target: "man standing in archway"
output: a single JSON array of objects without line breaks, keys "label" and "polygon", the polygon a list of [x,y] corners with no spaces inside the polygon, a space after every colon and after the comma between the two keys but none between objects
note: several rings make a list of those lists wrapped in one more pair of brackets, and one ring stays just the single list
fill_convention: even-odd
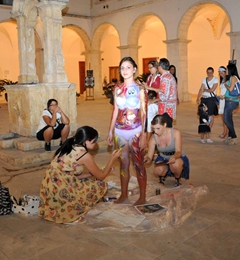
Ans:
[{"label": "man standing in archway", "polygon": [[176,120],[176,116],[177,98],[177,86],[176,81],[173,75],[169,72],[169,68],[170,64],[168,60],[166,58],[162,58],[161,60],[160,58],[158,69],[161,75],[160,80],[159,98],[160,100],[158,104],[158,113],[161,115],[165,113],[166,113],[174,120]]}]

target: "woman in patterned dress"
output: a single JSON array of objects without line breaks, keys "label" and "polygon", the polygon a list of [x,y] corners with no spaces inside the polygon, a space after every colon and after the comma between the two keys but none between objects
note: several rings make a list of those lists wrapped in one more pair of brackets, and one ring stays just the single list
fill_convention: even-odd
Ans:
[{"label": "woman in patterned dress", "polygon": [[[54,157],[50,165],[43,178],[40,190],[40,202],[38,214],[40,216],[47,220],[57,223],[66,223],[73,222],[77,220],[97,203],[104,195],[107,190],[107,184],[103,181],[109,173],[113,163],[121,154],[121,149],[113,151],[111,157],[104,170],[99,169],[95,162],[93,156],[88,151],[88,149],[93,149],[98,139],[98,133],[94,128],[87,126],[83,126],[78,129],[74,137],[68,138],[56,152]],[[89,172],[83,172],[85,166]]]}]

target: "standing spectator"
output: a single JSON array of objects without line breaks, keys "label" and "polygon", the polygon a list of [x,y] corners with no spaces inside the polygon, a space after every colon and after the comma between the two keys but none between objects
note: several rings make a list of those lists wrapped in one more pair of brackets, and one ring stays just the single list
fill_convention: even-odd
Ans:
[{"label": "standing spectator", "polygon": [[220,94],[219,99],[220,97],[219,104],[219,109],[218,113],[221,117],[223,127],[223,131],[222,134],[219,135],[219,137],[224,139],[226,138],[228,134],[228,130],[227,126],[224,122],[223,113],[224,113],[225,99],[226,90],[227,90],[224,84],[225,84],[226,80],[226,68],[224,66],[220,66],[218,70],[220,78]]},{"label": "standing spectator", "polygon": [[229,145],[233,145],[238,144],[236,140],[237,136],[235,132],[233,118],[233,111],[239,107],[239,98],[237,97],[233,97],[230,95],[230,91],[232,91],[235,85],[239,80],[239,76],[236,65],[234,64],[229,64],[227,67],[227,75],[229,76],[229,80],[224,84],[227,89],[225,97],[224,117],[224,121],[227,126],[229,131],[228,134],[228,138],[223,141]]},{"label": "standing spectator", "polygon": [[156,91],[150,90],[148,92],[148,101],[147,118],[147,142],[148,142],[152,134],[152,130],[151,123],[152,120],[158,112],[158,106],[157,104],[158,100],[156,99],[157,95]]},{"label": "standing spectator", "polygon": [[[173,75],[176,81],[177,86],[178,88],[178,79],[176,75],[176,67],[174,65],[170,65],[169,68],[170,73]],[[178,94],[178,90],[177,93],[177,104],[181,103],[179,101]]]},{"label": "standing spectator", "polygon": [[134,80],[134,75],[137,69],[137,66],[134,60],[130,57],[125,57],[120,61],[119,68],[121,75],[123,79],[123,83],[115,87],[114,96],[114,106],[107,139],[109,145],[113,145],[114,138],[118,148],[122,150],[120,169],[121,190],[121,194],[116,203],[122,203],[128,199],[128,185],[130,177],[130,173],[129,169],[130,165],[130,157],[132,160],[136,170],[137,178],[140,190],[140,198],[134,203],[137,205],[146,203],[146,189],[147,177],[144,162],[144,149],[146,146],[146,135],[145,131],[146,113],[145,90],[138,85]]},{"label": "standing spectator", "polygon": [[51,140],[61,138],[60,142],[60,146],[66,140],[69,134],[70,129],[69,125],[70,121],[69,119],[58,105],[58,101],[55,99],[49,99],[47,103],[47,108],[43,111],[38,128],[36,135],[37,139],[40,140],[45,141],[45,150],[47,151],[51,151]]},{"label": "standing spectator", "polygon": [[218,80],[215,76],[214,78],[214,70],[212,67],[208,67],[206,73],[207,73],[207,77],[202,80],[202,83],[200,88],[198,94],[196,101],[198,105],[201,103],[205,103],[208,108],[208,114],[211,122],[210,124],[210,128],[212,128],[214,121],[214,111],[216,104],[215,105],[215,100],[216,100],[214,95],[218,85]]},{"label": "standing spectator", "polygon": [[176,119],[176,115],[177,95],[177,88],[176,81],[173,75],[169,72],[169,68],[170,64],[168,60],[165,58],[160,59],[160,60],[158,69],[161,75],[160,79],[160,83],[159,100],[160,98],[159,105],[159,109],[158,114],[164,114],[165,112],[168,113],[171,118],[175,120]]},{"label": "standing spectator", "polygon": [[160,85],[160,75],[158,71],[158,62],[154,60],[148,63],[148,68],[150,72],[150,74],[147,79],[145,84],[145,82],[142,83],[147,90],[152,90],[156,92],[157,94],[157,99],[158,97]]}]

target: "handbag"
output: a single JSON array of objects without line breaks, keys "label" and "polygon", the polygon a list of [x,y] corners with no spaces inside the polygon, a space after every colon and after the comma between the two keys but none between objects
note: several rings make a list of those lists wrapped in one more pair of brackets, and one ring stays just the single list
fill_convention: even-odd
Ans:
[{"label": "handbag", "polygon": [[[213,97],[215,97],[215,103],[218,107],[220,100],[221,99],[217,96],[216,96],[214,92],[212,92],[209,94]],[[209,90],[210,88],[208,84],[207,78],[206,79],[206,83]],[[214,107],[214,109],[215,109],[215,108]]]},{"label": "handbag", "polygon": [[9,189],[3,186],[2,185],[0,181],[0,215],[7,215],[12,213],[12,203],[9,191]]},{"label": "handbag", "polygon": [[236,82],[234,87],[232,91],[229,91],[229,95],[233,97],[240,97],[240,82],[238,78],[238,82]]}]

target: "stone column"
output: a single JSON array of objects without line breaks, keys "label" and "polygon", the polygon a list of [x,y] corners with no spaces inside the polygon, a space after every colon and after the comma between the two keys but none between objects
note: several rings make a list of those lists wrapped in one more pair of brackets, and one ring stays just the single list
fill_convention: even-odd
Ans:
[{"label": "stone column", "polygon": [[183,39],[175,39],[171,40],[167,40],[163,42],[167,44],[167,57],[170,62],[170,63],[175,65],[177,69],[178,85],[178,90],[179,100],[182,101],[189,101],[191,100],[191,96],[188,90],[188,51],[187,44],[192,41],[184,39]]},{"label": "stone column", "polygon": [[[7,87],[8,97],[9,123],[10,131],[25,136],[35,136],[36,132],[43,110],[46,106],[48,99],[53,98],[57,99],[60,106],[70,119],[70,127],[72,132],[76,130],[77,126],[76,119],[77,115],[76,106],[76,86],[68,82],[64,67],[64,63],[61,44],[62,40],[62,16],[61,11],[69,0],[44,1],[28,0],[15,0],[13,4],[13,16],[18,20],[18,32],[20,59],[20,69],[19,84],[15,85],[11,85]],[[43,24],[42,28],[44,37],[43,47],[44,55],[44,82],[40,84],[29,84],[36,83],[35,52],[34,29],[39,11],[42,18]],[[22,83],[30,83],[28,84],[20,84]]]},{"label": "stone column", "polygon": [[84,52],[86,58],[85,62],[86,66],[87,69],[92,70],[93,70],[93,74],[95,83],[94,88],[94,95],[97,96],[102,96],[102,80],[103,82],[102,75],[102,69],[101,58],[102,52],[103,51],[90,49],[90,50]]},{"label": "stone column", "polygon": [[238,72],[239,71],[240,73],[240,32],[231,32],[226,34],[229,36],[230,36],[230,47],[231,45],[230,52],[230,59],[232,59],[232,53],[234,49],[234,57],[233,59],[237,61]]},{"label": "stone column", "polygon": [[35,57],[35,47],[34,32],[35,20],[32,21],[21,13],[13,13],[12,17],[16,19],[17,20],[18,28],[17,26],[18,32],[18,36],[19,56],[20,74],[18,77],[18,82],[21,83],[36,83],[38,82],[38,78],[36,74]]},{"label": "stone column", "polygon": [[66,6],[67,0],[63,1],[44,1],[39,3],[38,6],[41,9],[40,16],[43,22],[44,32],[44,38],[45,40],[43,44],[44,52],[44,69],[43,82],[49,83],[56,82],[68,82],[66,73],[64,69],[64,60],[62,52],[62,45],[61,47],[62,39],[62,15],[61,10]]}]

